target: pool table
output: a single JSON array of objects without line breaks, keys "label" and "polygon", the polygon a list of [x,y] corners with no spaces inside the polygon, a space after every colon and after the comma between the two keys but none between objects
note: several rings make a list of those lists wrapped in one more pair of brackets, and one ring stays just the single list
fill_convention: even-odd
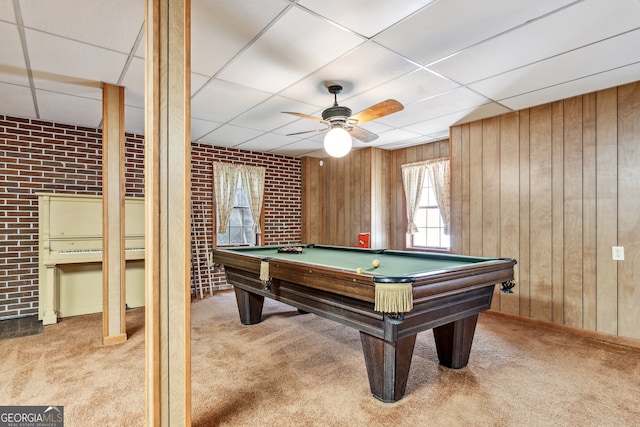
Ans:
[{"label": "pool table", "polygon": [[[360,334],[371,393],[382,402],[397,402],[404,395],[417,332],[433,329],[439,362],[446,367],[458,369],[467,365],[479,313],[490,308],[495,284],[503,284],[506,290],[513,286],[515,260],[507,258],[486,258],[434,253],[342,247],[322,245],[300,245],[285,248],[278,246],[219,248],[213,250],[213,263],[224,267],[227,282],[234,286],[241,323],[247,325],[260,323],[264,298],[268,297],[296,307],[300,313],[313,313],[358,330]],[[380,312],[376,300],[378,287],[385,284],[408,287],[409,304],[405,312]],[[381,264],[377,267],[373,266],[375,259]]]}]

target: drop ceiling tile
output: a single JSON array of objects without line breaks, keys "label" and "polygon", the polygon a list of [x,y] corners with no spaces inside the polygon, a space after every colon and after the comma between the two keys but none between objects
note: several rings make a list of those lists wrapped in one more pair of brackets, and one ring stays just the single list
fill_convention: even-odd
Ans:
[{"label": "drop ceiling tile", "polygon": [[426,65],[480,42],[572,2],[574,0],[489,0],[479,1],[457,0],[435,2],[403,21],[375,37],[374,40],[422,65]]},{"label": "drop ceiling tile", "polygon": [[412,13],[435,0],[407,0],[399,2],[394,2],[386,0],[349,0],[349,7],[345,7],[343,2],[329,2],[325,0],[301,0],[299,4],[334,22],[368,38],[372,37]]},{"label": "drop ceiling tile", "polygon": [[21,117],[36,117],[34,104],[32,99],[31,90],[27,87],[10,84],[0,83],[0,114]]},{"label": "drop ceiling tile", "polygon": [[[465,110],[483,105],[490,102],[488,99],[466,88],[462,87],[442,94],[440,94],[422,101],[405,106],[405,109],[397,113],[378,119],[378,122],[396,127],[401,127],[439,117],[447,114]],[[420,132],[426,134],[430,132]]]},{"label": "drop ceiling tile", "polygon": [[324,157],[327,155],[323,148],[321,143],[308,140],[302,140],[304,141],[299,141],[283,146],[278,149],[278,154],[297,157],[304,156],[320,157]]},{"label": "drop ceiling tile", "polygon": [[140,108],[144,108],[145,98],[145,87],[144,82],[145,64],[143,59],[136,57],[132,58],[128,68],[120,84],[125,88],[125,101],[126,105],[133,106]]},{"label": "drop ceiling tile", "polygon": [[73,0],[50,0],[46,1],[21,1],[20,5],[25,26],[48,33],[129,54],[133,47],[138,34],[144,23],[144,2],[139,0],[85,0],[81,1]]},{"label": "drop ceiling tile", "polygon": [[191,33],[192,51],[192,71],[212,77],[265,28],[288,6],[280,0],[262,0],[258,2],[254,0],[220,0],[218,1],[198,1],[192,2],[192,29]]},{"label": "drop ceiling tile", "polygon": [[325,133],[323,132],[321,133],[314,133],[309,135],[311,136],[306,137],[306,135],[299,135],[300,138],[306,141],[312,141],[321,145],[322,147],[324,141]]},{"label": "drop ceiling tile", "polygon": [[271,131],[299,119],[295,116],[281,113],[284,111],[301,112],[306,113],[306,111],[313,111],[317,107],[279,96],[275,96],[270,98],[232,120],[230,123],[238,126],[265,131]]},{"label": "drop ceiling tile", "polygon": [[191,91],[192,95],[196,94],[198,92],[209,82],[210,78],[206,76],[191,72]]},{"label": "drop ceiling tile", "polygon": [[640,29],[612,38],[542,61],[475,83],[469,86],[476,91],[496,100],[500,100],[555,86],[569,81],[600,73],[640,61],[640,33]]},{"label": "drop ceiling tile", "polygon": [[271,134],[264,134],[235,146],[236,148],[244,150],[263,152],[269,152],[284,146],[287,146],[300,140],[297,138]]},{"label": "drop ceiling tile", "polygon": [[380,135],[386,132],[388,132],[396,128],[389,126],[383,124],[378,121],[370,121],[372,122],[368,122],[363,125],[359,126],[360,127],[375,134]]},{"label": "drop ceiling tile", "polygon": [[416,71],[402,76],[385,84],[377,89],[384,92],[386,96],[397,100],[404,105],[407,105],[440,94],[448,92],[461,86],[452,81],[422,69]]},{"label": "drop ceiling tile", "polygon": [[461,120],[468,115],[471,111],[459,111],[431,119],[422,121],[405,127],[406,130],[424,135],[435,134],[448,133],[450,127]]},{"label": "drop ceiling tile", "polygon": [[377,143],[379,142],[379,138],[371,142],[367,143],[365,143],[354,138],[352,138],[352,150],[364,148],[371,148],[373,147],[378,148],[381,144]]},{"label": "drop ceiling tile", "polygon": [[465,110],[457,111],[452,113],[415,123],[403,128],[406,130],[426,135],[434,139],[443,139],[449,136],[449,127],[459,124],[491,117],[510,112],[509,108],[493,102]]},{"label": "drop ceiling tile", "polygon": [[211,132],[199,138],[197,141],[227,147],[235,147],[242,143],[257,137],[263,134],[263,132],[231,125],[222,125]]},{"label": "drop ceiling tile", "polygon": [[193,117],[223,123],[228,121],[243,113],[264,100],[271,96],[271,94],[259,91],[232,83],[217,79],[211,81],[192,97],[191,106]]},{"label": "drop ceiling tile", "polygon": [[322,123],[316,122],[310,120],[304,119],[299,119],[273,130],[272,132],[279,135],[287,135],[300,132],[308,132],[296,136],[300,138],[306,138],[314,135],[314,133],[327,130],[327,126]]},{"label": "drop ceiling tile", "polygon": [[16,23],[15,15],[15,11],[12,2],[8,1],[0,1],[0,20],[5,21],[12,23]]},{"label": "drop ceiling tile", "polygon": [[[449,124],[451,126],[463,123],[474,121],[505,114],[513,111],[506,106],[493,102],[486,104],[476,107],[464,112],[464,116],[456,122]],[[433,132],[429,132],[430,134]]]},{"label": "drop ceiling tile", "polygon": [[331,73],[315,73],[300,80],[294,84],[283,90],[279,94],[291,99],[306,103],[310,105],[314,105],[316,109],[308,114],[318,112],[318,116],[321,111],[333,104],[334,98],[333,94],[329,93],[327,86],[335,83],[343,86],[342,94],[338,93],[338,100],[342,99],[342,95],[352,91],[352,82],[335,78],[329,79],[325,77]]},{"label": "drop ceiling tile", "polygon": [[[125,74],[120,84],[125,88],[125,101],[126,105],[134,106],[140,108],[144,108],[145,95],[144,78],[144,59],[136,57],[133,57]],[[193,94],[205,85],[210,80],[207,77],[191,73],[191,93]]]},{"label": "drop ceiling tile", "polygon": [[220,123],[203,120],[197,119],[191,119],[191,138],[194,142],[201,138],[205,135],[220,127],[221,125]]},{"label": "drop ceiling tile", "polygon": [[430,136],[423,136],[419,138],[401,141],[384,145],[382,148],[388,150],[394,150],[406,147],[425,144],[448,138],[448,132],[443,138],[439,138]]},{"label": "drop ceiling tile", "polygon": [[333,104],[333,95],[328,92],[327,85],[331,82],[340,84],[344,88],[338,96],[339,103],[356,95],[416,69],[415,65],[394,53],[374,43],[363,43],[348,53],[325,66],[281,92],[282,95],[326,108]]},{"label": "drop ceiling tile", "polygon": [[142,39],[136,48],[135,53],[134,51],[134,56],[139,58],[144,59],[146,46],[145,38],[144,35]]},{"label": "drop ceiling tile", "polygon": [[145,119],[144,108],[139,108],[125,105],[125,126],[126,132],[141,135],[145,135]]},{"label": "drop ceiling tile", "polygon": [[[640,10],[640,1],[629,1],[604,2],[597,0],[591,0],[582,2],[561,10],[543,19],[535,21],[461,52],[440,62],[433,64],[429,68],[458,82],[465,84],[484,79],[522,66],[528,65],[616,35],[637,28],[639,24]],[[582,31],[573,31],[568,28],[580,28]]]},{"label": "drop ceiling tile", "polygon": [[434,140],[440,140],[447,139],[449,136],[449,131],[447,128],[447,131],[438,132],[438,133],[429,134],[428,136]]},{"label": "drop ceiling tile", "polygon": [[87,92],[85,88],[100,88],[102,82],[116,84],[128,56],[116,52],[35,31],[26,30],[26,36],[34,77],[34,83],[37,88],[70,93],[88,96],[94,91]]},{"label": "drop ceiling tile", "polygon": [[[405,109],[375,121],[375,123],[394,123],[392,119],[401,119],[402,116],[406,116],[407,106],[434,96],[450,92],[460,87],[459,85],[434,74],[428,71],[419,70],[399,77],[349,99],[344,104],[348,106],[356,113],[386,99],[393,99],[397,100],[404,105]],[[390,126],[396,126],[395,123]]]},{"label": "drop ceiling tile", "polygon": [[0,44],[0,81],[25,86],[29,85],[28,75],[25,67],[25,63],[23,51],[18,30],[16,25],[0,22],[0,40],[3,40]]},{"label": "drop ceiling tile", "polygon": [[564,83],[515,96],[499,101],[506,106],[514,110],[519,110],[546,103],[616,86],[638,81],[640,74],[640,63],[635,63],[630,65],[613,69],[600,74],[592,75]]},{"label": "drop ceiling tile", "polygon": [[422,135],[414,132],[410,132],[405,130],[399,129],[392,129],[392,130],[378,134],[379,138],[371,142],[375,146],[384,145],[421,137]]},{"label": "drop ceiling tile", "polygon": [[[280,110],[295,110],[318,117],[334,101],[324,85],[329,79],[345,86],[337,101],[357,112],[387,98],[399,99],[407,109],[361,126],[381,136],[369,146],[393,149],[445,138],[451,125],[638,80],[640,75],[639,39],[631,33],[579,49],[584,44],[617,31],[628,31],[637,19],[640,1],[558,0],[487,0],[479,3],[466,0],[423,1],[427,5],[368,41],[365,36],[389,25],[404,7],[417,7],[417,3],[355,0],[338,4],[316,0],[198,0],[192,4],[192,65],[207,71],[192,70],[192,139],[228,146],[282,154],[327,157],[322,147],[323,132],[311,132],[290,138],[283,134],[319,128],[319,123],[291,116],[283,125]],[[127,132],[144,133],[144,43],[140,42],[142,23],[125,16],[121,30],[119,15],[125,8],[110,9],[105,20],[96,21],[106,3],[97,1],[49,0],[45,3],[32,0],[0,1],[0,114],[36,117],[12,5],[24,6],[25,18],[38,28],[24,24],[37,89],[41,118],[96,127],[101,121],[101,82],[126,86],[125,124]],[[261,91],[210,77],[220,68],[239,81],[254,81],[269,90]],[[431,66],[439,72],[419,69],[402,55],[412,54],[427,61],[458,53]],[[521,65],[532,52],[536,67],[521,66],[522,75],[506,68]],[[463,90],[452,78],[473,81],[472,91]],[[136,48],[137,56],[124,71],[128,51]],[[238,53],[236,69],[223,68]],[[491,78],[474,81],[476,70]],[[268,137],[255,126],[264,129],[276,126]],[[137,10],[143,10],[144,2],[135,0]],[[129,0],[114,0],[111,4],[129,4]],[[551,25],[564,15],[563,25]],[[568,19],[579,11],[579,21]],[[256,45],[247,45],[258,36]],[[357,141],[353,147],[367,146]],[[546,32],[559,32],[549,38]],[[557,55],[549,60],[539,57]],[[100,50],[99,43],[110,47]]]},{"label": "drop ceiling tile", "polygon": [[94,127],[98,127],[102,120],[102,101],[100,100],[86,98],[39,90],[36,90],[37,101],[40,115],[40,119],[75,125]]},{"label": "drop ceiling tile", "polygon": [[275,93],[292,84],[363,42],[361,38],[341,29],[314,15],[304,12],[297,8],[291,8],[278,21],[221,72],[219,78],[259,90]]}]

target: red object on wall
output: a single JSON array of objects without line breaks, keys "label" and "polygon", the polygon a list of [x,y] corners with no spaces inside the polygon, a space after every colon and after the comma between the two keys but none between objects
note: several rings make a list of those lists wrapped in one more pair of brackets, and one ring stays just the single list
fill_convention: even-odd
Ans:
[{"label": "red object on wall", "polygon": [[370,233],[358,233],[358,247],[361,248],[369,248],[370,246]]}]

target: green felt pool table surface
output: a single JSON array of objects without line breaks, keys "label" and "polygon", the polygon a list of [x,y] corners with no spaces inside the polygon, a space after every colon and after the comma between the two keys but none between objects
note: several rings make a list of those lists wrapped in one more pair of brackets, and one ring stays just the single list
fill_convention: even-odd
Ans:
[{"label": "green felt pool table surface", "polygon": [[[358,268],[362,269],[364,274],[395,277],[403,277],[419,275],[451,269],[493,260],[492,258],[485,258],[435,253],[397,251],[331,246],[317,246],[309,247],[302,244],[302,253],[278,253],[279,246],[251,247],[233,248],[232,251],[261,258],[278,259],[339,269],[355,272]],[[380,260],[380,264],[377,268],[372,266],[372,260]]]}]

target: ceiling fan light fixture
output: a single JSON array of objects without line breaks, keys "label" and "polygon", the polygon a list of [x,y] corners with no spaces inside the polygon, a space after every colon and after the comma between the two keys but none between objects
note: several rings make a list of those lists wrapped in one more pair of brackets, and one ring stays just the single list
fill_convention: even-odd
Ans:
[{"label": "ceiling fan light fixture", "polygon": [[324,142],[324,149],[330,156],[338,158],[343,157],[348,154],[352,147],[352,139],[349,133],[341,126],[335,126],[325,135]]},{"label": "ceiling fan light fixture", "polygon": [[352,146],[352,137],[367,144],[379,137],[377,135],[359,126],[360,125],[402,110],[404,106],[399,102],[390,98],[364,109],[353,116],[350,108],[338,105],[337,94],[342,91],[342,85],[332,84],[326,87],[334,97],[334,105],[323,110],[321,119],[316,117],[301,113],[287,111],[282,113],[289,114],[301,118],[312,120],[327,125],[321,129],[290,133],[286,136],[294,136],[311,132],[324,132],[330,130],[324,139],[324,147],[327,153],[334,157],[342,157],[350,151]]}]

